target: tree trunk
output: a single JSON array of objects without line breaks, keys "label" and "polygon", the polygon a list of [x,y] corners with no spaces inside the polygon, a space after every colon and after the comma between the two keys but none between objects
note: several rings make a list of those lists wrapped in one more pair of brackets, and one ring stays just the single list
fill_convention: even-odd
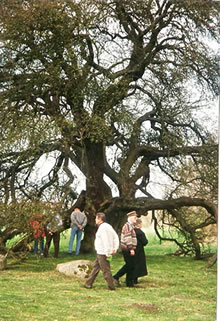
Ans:
[{"label": "tree trunk", "polygon": [[208,261],[207,267],[210,268],[217,262],[217,251]]},{"label": "tree trunk", "polygon": [[191,236],[193,244],[193,245],[195,252],[195,258],[198,260],[202,259],[201,258],[201,251],[200,246],[198,240],[197,240],[194,232],[191,232]]},{"label": "tree trunk", "polygon": [[0,255],[0,270],[2,270],[6,269],[7,265],[7,254],[5,255]]},{"label": "tree trunk", "polygon": [[88,140],[85,144],[86,166],[87,170],[86,175],[86,203],[85,210],[88,214],[87,216],[88,222],[86,227],[81,249],[83,253],[90,253],[94,252],[94,242],[96,230],[95,221],[95,215],[99,210],[101,204],[107,199],[111,199],[112,196],[110,188],[107,185],[104,180],[104,147],[103,143],[92,143]]},{"label": "tree trunk", "polygon": [[81,243],[81,253],[87,254],[90,253],[95,253],[94,245],[95,235],[97,229],[94,223],[94,222],[88,221],[88,223],[84,230],[84,238]]}]

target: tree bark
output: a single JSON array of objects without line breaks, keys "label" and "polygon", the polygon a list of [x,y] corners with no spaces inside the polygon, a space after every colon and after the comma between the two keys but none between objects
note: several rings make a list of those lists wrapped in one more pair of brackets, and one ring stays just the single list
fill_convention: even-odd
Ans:
[{"label": "tree bark", "polygon": [[94,242],[96,229],[95,222],[95,215],[100,208],[100,204],[104,202],[107,198],[110,200],[112,196],[110,188],[107,185],[104,180],[104,146],[102,142],[98,143],[92,143],[88,140],[85,144],[86,150],[86,157],[85,161],[87,162],[86,185],[86,204],[85,209],[88,214],[87,216],[88,220],[87,226],[85,228],[84,241],[83,239],[81,250],[85,253],[90,253],[94,252]]}]

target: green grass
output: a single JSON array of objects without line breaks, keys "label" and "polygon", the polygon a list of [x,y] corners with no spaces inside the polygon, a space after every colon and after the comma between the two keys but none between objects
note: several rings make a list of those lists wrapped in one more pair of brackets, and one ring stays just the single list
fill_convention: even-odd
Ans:
[{"label": "green grass", "polygon": [[[97,278],[93,289],[87,290],[81,286],[82,280],[65,276],[55,270],[57,264],[77,259],[95,259],[95,255],[81,255],[77,257],[66,254],[69,238],[68,234],[62,239],[59,259],[53,259],[53,247],[51,249],[49,258],[41,258],[30,252],[25,260],[19,262],[12,258],[8,259],[7,269],[0,272],[0,321],[78,321],[82,320],[89,321],[140,321],[144,320],[151,321],[216,321],[216,265],[211,268],[206,267],[208,261],[197,261],[189,257],[178,257],[170,255],[175,249],[175,245],[167,243],[160,245],[156,242],[150,241],[146,249],[146,253],[149,275],[140,279],[140,288],[126,288],[122,277],[122,286],[115,291],[109,291],[101,272]],[[113,259],[111,264],[113,273],[117,271],[123,264],[122,256],[118,253]]]}]

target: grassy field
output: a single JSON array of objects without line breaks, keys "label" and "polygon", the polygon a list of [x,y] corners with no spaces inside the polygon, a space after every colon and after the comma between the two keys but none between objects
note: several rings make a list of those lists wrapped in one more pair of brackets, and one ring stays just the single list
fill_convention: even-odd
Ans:
[{"label": "grassy field", "polygon": [[[216,321],[216,264],[211,269],[206,267],[208,261],[198,261],[188,257],[178,257],[171,255],[175,248],[172,244],[166,243],[161,245],[152,238],[148,237],[150,242],[146,248],[146,253],[149,275],[140,279],[139,288],[126,288],[122,277],[122,286],[115,291],[109,291],[101,272],[98,276],[93,288],[88,290],[82,287],[82,280],[65,276],[55,270],[57,264],[73,260],[84,259],[95,260],[95,255],[81,255],[77,257],[66,254],[68,241],[68,235],[62,238],[59,259],[53,259],[53,247],[51,249],[49,258],[45,258],[29,253],[21,263],[9,257],[7,270],[0,271],[0,321],[11,321],[120,321],[139,321],[143,320],[152,321]],[[122,256],[118,253],[112,260],[112,271],[116,272],[123,264]]]}]

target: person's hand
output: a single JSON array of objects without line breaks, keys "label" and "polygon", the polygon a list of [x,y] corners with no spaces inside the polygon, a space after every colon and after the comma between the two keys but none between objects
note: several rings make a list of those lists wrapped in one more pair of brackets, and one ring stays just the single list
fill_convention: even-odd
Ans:
[{"label": "person's hand", "polygon": [[118,251],[114,250],[113,249],[112,254],[116,254],[116,252]]},{"label": "person's hand", "polygon": [[133,256],[135,255],[135,251],[134,250],[130,250],[130,255]]}]

